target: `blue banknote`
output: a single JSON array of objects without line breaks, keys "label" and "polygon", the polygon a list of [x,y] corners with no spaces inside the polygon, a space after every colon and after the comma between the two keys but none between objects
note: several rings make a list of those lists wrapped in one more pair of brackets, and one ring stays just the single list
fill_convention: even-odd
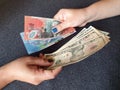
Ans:
[{"label": "blue banknote", "polygon": [[62,39],[64,38],[61,36],[59,36],[51,38],[44,40],[25,40],[24,37],[24,32],[23,32],[21,33],[20,34],[20,35],[22,39],[26,49],[29,55],[30,54],[31,54],[42,50],[56,43]]}]

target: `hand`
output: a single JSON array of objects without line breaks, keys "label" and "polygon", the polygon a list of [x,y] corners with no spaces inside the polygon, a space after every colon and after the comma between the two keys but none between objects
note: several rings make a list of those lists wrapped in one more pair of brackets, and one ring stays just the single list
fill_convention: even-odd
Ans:
[{"label": "hand", "polygon": [[58,32],[66,28],[71,27],[75,27],[80,26],[81,27],[86,25],[87,24],[87,20],[91,17],[88,17],[86,8],[82,8],[84,9],[62,9],[59,11],[58,12],[54,17],[54,19],[61,21],[62,23],[56,26],[56,27],[58,30]]},{"label": "hand", "polygon": [[23,57],[16,60],[2,67],[1,66],[1,70],[4,72],[1,74],[4,74],[9,77],[10,80],[11,78],[11,81],[17,80],[29,83],[36,85],[40,84],[42,81],[51,79],[55,78],[55,77],[61,70],[61,68],[60,67],[54,70],[46,70],[41,67],[47,67],[53,64],[47,61],[48,60],[44,60],[43,61],[44,57],[43,55],[40,55],[40,57],[33,57],[31,56],[27,57]]}]

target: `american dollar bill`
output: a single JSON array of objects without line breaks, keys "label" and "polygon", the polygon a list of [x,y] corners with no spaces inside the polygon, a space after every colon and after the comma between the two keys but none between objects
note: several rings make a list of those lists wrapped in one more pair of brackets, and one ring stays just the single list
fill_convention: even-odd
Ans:
[{"label": "american dollar bill", "polygon": [[108,32],[102,31],[97,29],[92,26],[91,26],[87,28],[85,28],[80,32],[64,45],[61,48],[54,52],[49,54],[45,54],[46,59],[51,60],[53,61],[53,65],[48,68],[49,69],[55,69],[55,68],[60,66],[64,66],[75,63],[81,61],[86,58],[103,48],[110,40],[110,37],[108,36],[109,34]]}]

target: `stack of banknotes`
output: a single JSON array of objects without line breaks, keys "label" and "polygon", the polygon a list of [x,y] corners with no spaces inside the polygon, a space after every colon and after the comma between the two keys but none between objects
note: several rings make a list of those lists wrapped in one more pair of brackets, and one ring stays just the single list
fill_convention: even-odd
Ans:
[{"label": "stack of banknotes", "polygon": [[75,28],[73,28],[71,27],[59,32],[58,31],[55,27],[57,25],[61,23],[62,22],[49,18],[39,17],[29,16],[25,16],[24,25],[24,32],[20,33],[22,39],[26,49],[29,55],[30,54],[37,52],[46,48],[52,45],[65,38],[76,32]]},{"label": "stack of banknotes", "polygon": [[101,49],[110,41],[110,37],[108,35],[110,34],[107,32],[103,32],[105,31],[98,30],[92,26],[90,26],[90,27],[82,29],[80,32],[64,45],[56,51],[52,53],[48,54],[45,54],[45,58],[49,60],[53,61],[53,65],[47,68],[50,69],[55,69],[55,68],[60,66],[64,66],[78,62],[88,57]]}]

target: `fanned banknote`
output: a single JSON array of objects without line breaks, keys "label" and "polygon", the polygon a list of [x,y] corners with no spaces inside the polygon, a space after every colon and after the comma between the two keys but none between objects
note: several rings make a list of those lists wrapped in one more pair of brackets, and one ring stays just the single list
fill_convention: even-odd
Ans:
[{"label": "fanned banknote", "polygon": [[54,44],[63,39],[61,36],[51,38],[44,40],[25,40],[24,37],[24,32],[20,33],[20,34],[26,49],[29,55],[30,54],[31,54],[42,50]]},{"label": "fanned banknote", "polygon": [[26,49],[29,55],[30,54],[31,54],[42,50],[52,45],[65,38],[76,32],[75,28],[70,27],[70,28],[65,29],[62,31],[55,33],[51,30],[55,28],[53,27],[60,23],[59,21],[49,18],[39,17],[29,16],[25,16],[24,28],[24,32],[20,33],[22,39]]},{"label": "fanned banknote", "polygon": [[91,26],[89,28],[85,28],[80,32],[64,45],[61,48],[54,52],[49,54],[45,54],[46,59],[53,61],[53,65],[48,68],[49,69],[55,69],[55,68],[60,66],[64,66],[78,62],[86,58],[103,48],[110,40],[109,41],[110,37],[108,35],[110,34],[107,32],[102,31],[98,30],[95,28]]},{"label": "fanned banknote", "polygon": [[42,40],[57,37],[55,36],[59,36],[66,37],[75,32],[75,29],[73,28],[68,28],[60,32],[56,33],[53,32],[53,29],[57,30],[55,28],[56,25],[60,24],[60,22],[54,19],[41,17],[27,16],[25,16],[24,29],[24,34],[25,40]]}]

